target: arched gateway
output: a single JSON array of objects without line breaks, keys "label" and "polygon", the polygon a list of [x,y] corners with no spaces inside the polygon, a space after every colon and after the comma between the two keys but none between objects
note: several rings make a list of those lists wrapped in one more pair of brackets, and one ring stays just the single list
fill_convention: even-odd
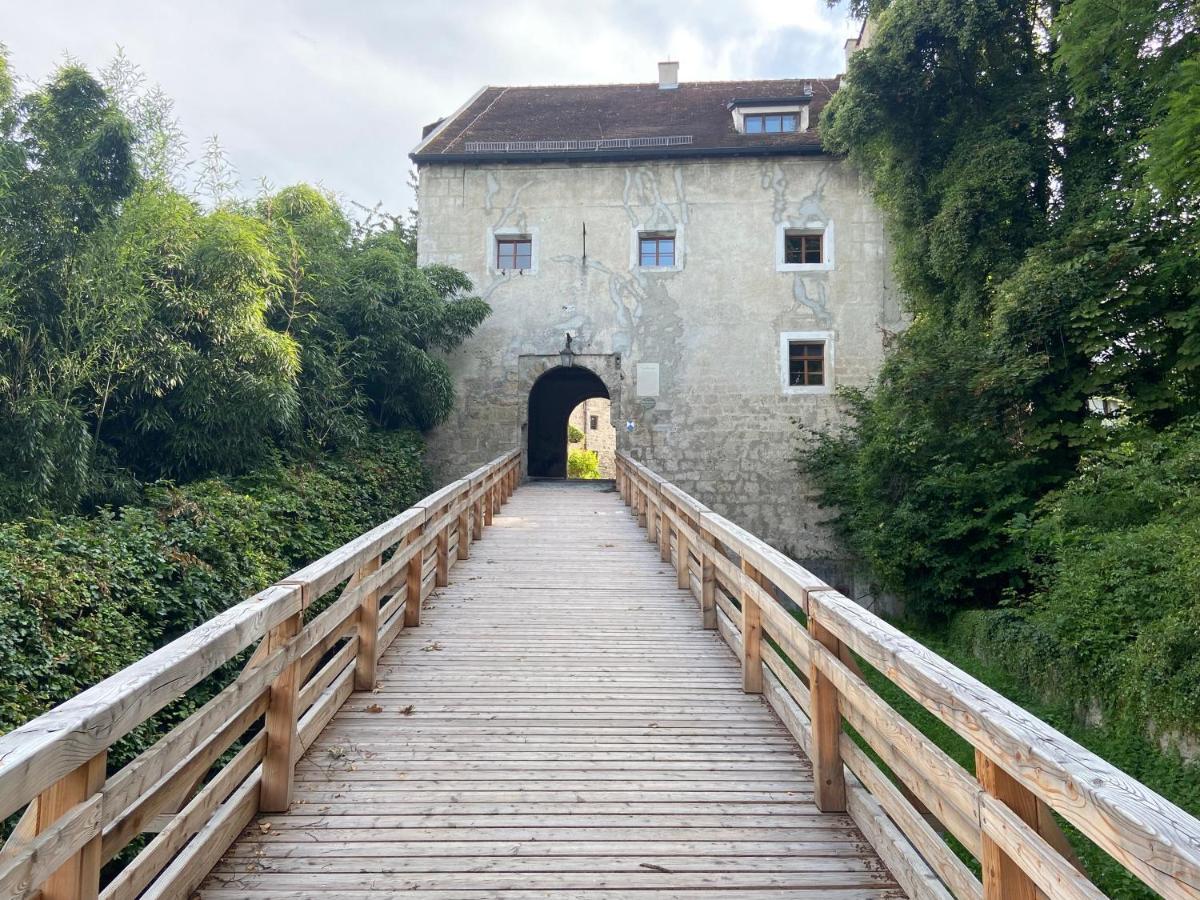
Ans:
[{"label": "arched gateway", "polygon": [[589,369],[579,366],[556,366],[543,373],[534,383],[529,393],[528,422],[528,474],[532,477],[565,478],[567,473],[567,423],[572,410],[582,401],[594,398],[610,399],[610,394],[603,380]]}]

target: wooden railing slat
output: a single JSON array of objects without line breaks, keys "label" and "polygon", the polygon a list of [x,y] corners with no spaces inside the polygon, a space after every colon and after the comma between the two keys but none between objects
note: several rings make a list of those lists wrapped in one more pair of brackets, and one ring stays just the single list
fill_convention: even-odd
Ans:
[{"label": "wooden railing slat", "polygon": [[95,840],[100,833],[102,796],[96,793],[83,802],[72,806],[47,829],[9,847],[0,862],[0,897],[22,900],[33,897],[40,892],[43,897],[54,896],[38,890],[50,877],[78,854],[81,848]]},{"label": "wooden railing slat", "polygon": [[167,705],[299,608],[301,594],[296,587],[275,585],[224,612],[156,652],[34,720],[0,737],[0,819],[25,806],[33,797],[98,754]]}]

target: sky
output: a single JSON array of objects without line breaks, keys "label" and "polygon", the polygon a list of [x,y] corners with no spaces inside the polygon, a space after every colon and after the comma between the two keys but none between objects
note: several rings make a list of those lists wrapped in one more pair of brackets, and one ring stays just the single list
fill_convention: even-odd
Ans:
[{"label": "sky", "polygon": [[422,126],[454,111],[483,85],[569,84],[655,81],[660,58],[680,61],[680,81],[786,77],[828,77],[841,71],[843,41],[858,30],[843,6],[831,10],[824,0],[707,0],[666,4],[649,0],[559,0],[422,0],[0,0],[0,42],[7,46],[13,71],[31,86],[46,79],[68,55],[94,71],[112,58],[118,47],[172,98],[192,158],[200,157],[206,139],[215,134],[238,174],[242,194],[255,194],[262,179],[276,187],[303,181],[329,188],[344,199],[401,213],[412,204],[407,153],[418,143]]}]

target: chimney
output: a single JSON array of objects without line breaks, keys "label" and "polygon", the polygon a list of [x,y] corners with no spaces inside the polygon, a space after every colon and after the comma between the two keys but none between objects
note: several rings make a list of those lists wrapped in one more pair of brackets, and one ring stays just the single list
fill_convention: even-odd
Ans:
[{"label": "chimney", "polygon": [[678,62],[664,61],[658,63],[659,81],[659,89],[666,90],[678,88]]}]

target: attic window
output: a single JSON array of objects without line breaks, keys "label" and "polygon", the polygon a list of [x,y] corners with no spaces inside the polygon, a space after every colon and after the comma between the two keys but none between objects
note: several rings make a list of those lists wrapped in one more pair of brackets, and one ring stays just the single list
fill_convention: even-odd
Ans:
[{"label": "attic window", "polygon": [[765,134],[797,132],[799,116],[794,112],[788,113],[767,113],[747,114],[743,115],[743,132],[747,134]]}]

